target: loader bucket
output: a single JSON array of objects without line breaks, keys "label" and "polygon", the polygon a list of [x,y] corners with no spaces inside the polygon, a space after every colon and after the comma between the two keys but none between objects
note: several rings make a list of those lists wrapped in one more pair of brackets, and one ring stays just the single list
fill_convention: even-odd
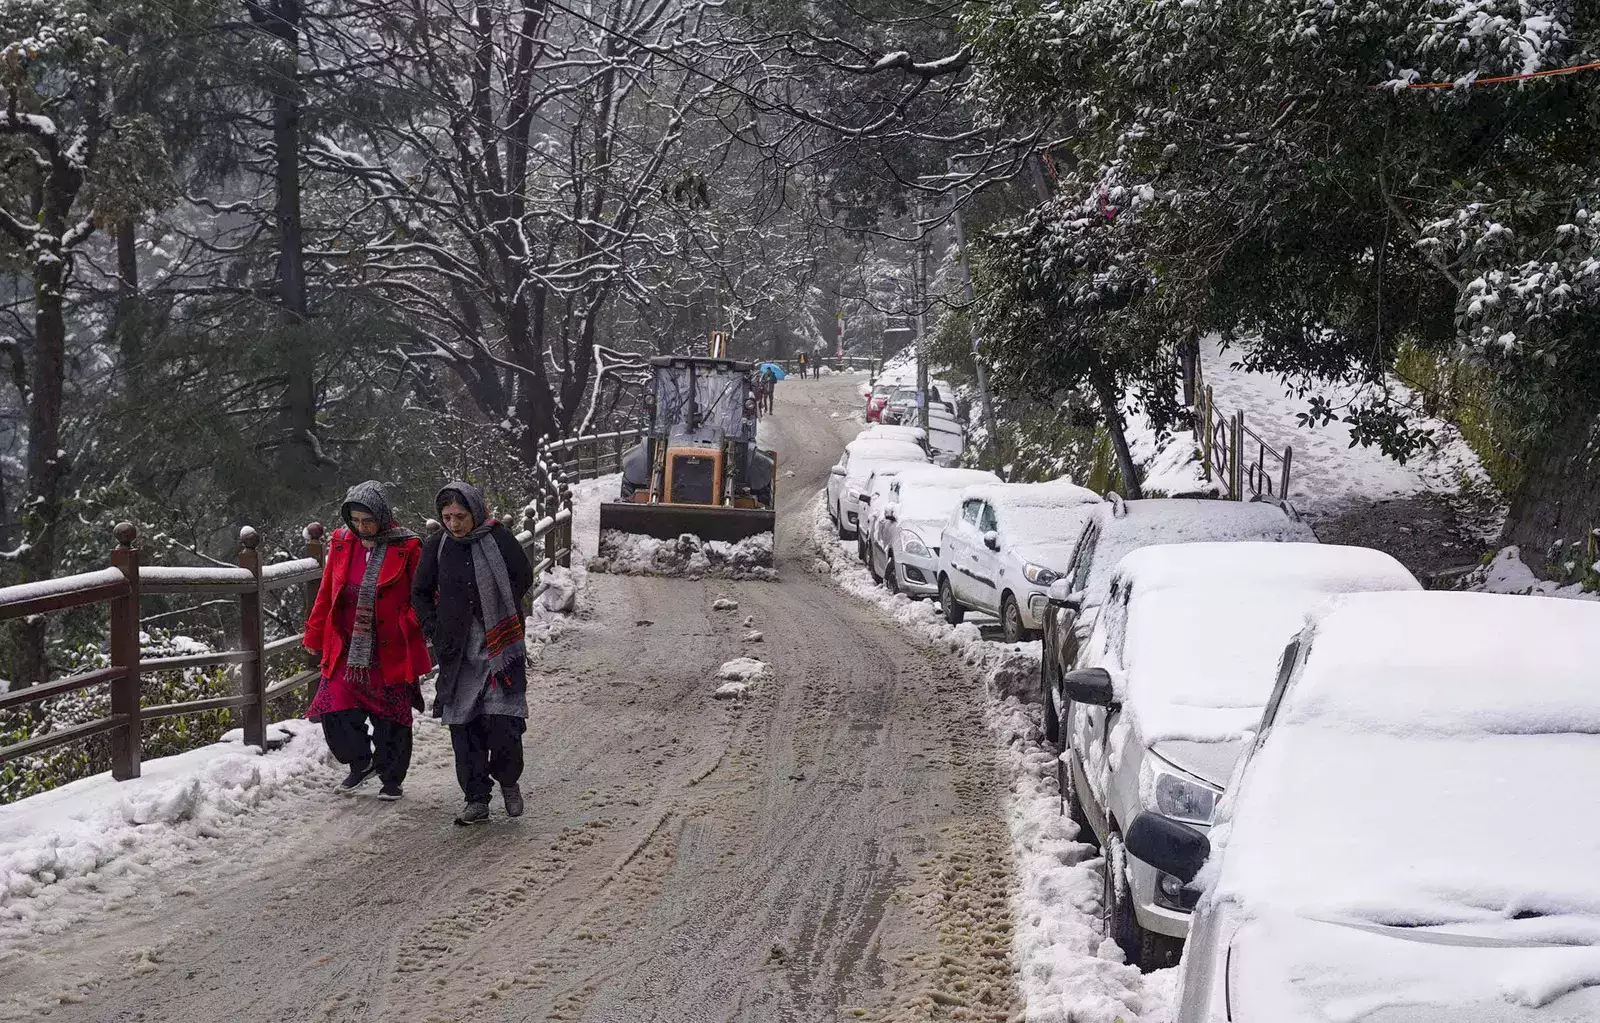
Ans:
[{"label": "loader bucket", "polygon": [[602,538],[609,529],[662,539],[674,539],[684,534],[691,534],[705,541],[737,542],[759,534],[773,532],[775,525],[775,511],[767,508],[740,508],[720,506],[654,503],[609,502],[601,504],[600,527]]}]

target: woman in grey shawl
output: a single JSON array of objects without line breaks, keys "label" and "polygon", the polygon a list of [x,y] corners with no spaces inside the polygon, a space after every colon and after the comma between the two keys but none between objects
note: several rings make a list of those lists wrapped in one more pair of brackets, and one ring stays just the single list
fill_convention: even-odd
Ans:
[{"label": "woman in grey shawl", "polygon": [[526,724],[526,655],[522,601],[532,581],[532,567],[511,531],[488,516],[482,491],[464,481],[453,481],[438,493],[435,503],[444,528],[425,542],[411,600],[433,645],[440,666],[434,712],[451,730],[457,777],[467,803],[455,822],[466,826],[488,820],[492,783],[499,782],[508,816],[520,816],[525,805],[518,785],[523,766],[522,737]]}]

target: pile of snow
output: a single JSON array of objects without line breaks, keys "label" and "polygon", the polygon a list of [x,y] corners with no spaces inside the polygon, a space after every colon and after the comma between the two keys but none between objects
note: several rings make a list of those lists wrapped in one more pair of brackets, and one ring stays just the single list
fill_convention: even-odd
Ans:
[{"label": "pile of snow", "polygon": [[712,605],[712,609],[716,611],[722,611],[737,610],[739,606],[738,601],[734,599],[725,597],[723,598],[717,598]]},{"label": "pile of snow", "polygon": [[826,377],[834,375],[834,371],[830,366],[822,365],[819,370],[819,376]]},{"label": "pile of snow", "polygon": [[572,487],[573,517],[573,545],[574,559],[587,556],[598,549],[600,505],[605,502],[618,500],[621,486],[621,473],[615,473],[593,479],[580,481]]},{"label": "pile of snow", "polygon": [[933,601],[915,601],[877,586],[857,558],[853,543],[837,541],[822,499],[818,499],[814,531],[819,566],[845,591],[879,607],[903,627],[937,647],[955,653],[983,677],[990,692],[984,718],[997,742],[999,761],[1012,780],[1007,816],[1019,885],[1012,902],[1014,925],[1012,952],[1028,1020],[1039,1023],[1165,1023],[1172,1019],[1176,968],[1146,974],[1126,963],[1118,945],[1103,935],[1099,909],[1103,860],[1091,846],[1077,841],[1076,826],[1061,813],[1056,756],[1043,740],[1038,708],[1032,702],[1039,669],[1040,643],[1007,644],[985,639],[971,616],[961,626],[949,626],[937,613]]},{"label": "pile of snow", "polygon": [[[1600,592],[1584,590],[1580,584],[1575,583],[1564,585],[1548,580],[1540,579],[1522,560],[1518,546],[1508,546],[1497,552],[1491,561],[1468,575],[1460,588],[1500,594],[1535,595],[1575,599],[1600,600]],[[1596,573],[1600,573],[1600,562],[1592,568]]]},{"label": "pile of snow", "polygon": [[581,587],[585,570],[580,567],[576,569],[557,566],[550,570],[540,573],[539,585],[543,588],[539,597],[539,605],[544,611],[555,613],[570,613],[575,610],[578,592]]},{"label": "pile of snow", "polygon": [[606,530],[599,540],[600,555],[588,560],[588,571],[625,575],[647,575],[775,581],[778,574],[773,567],[774,537],[769,531],[732,543],[702,540],[691,534],[682,534],[677,539],[666,540],[615,530]]},{"label": "pile of snow", "polygon": [[761,631],[755,630],[749,630],[742,637],[742,642],[749,643],[760,643],[764,641],[764,635]]},{"label": "pile of snow", "polygon": [[148,887],[150,880],[191,860],[196,850],[263,803],[288,790],[328,784],[330,773],[323,771],[328,752],[320,728],[300,719],[271,726],[268,743],[284,745],[267,753],[241,745],[237,730],[215,745],[142,763],[141,778],[117,783],[106,772],[0,807],[0,939],[13,939],[29,933],[59,933],[84,916]]},{"label": "pile of snow", "polygon": [[716,678],[724,683],[715,691],[714,696],[719,699],[734,699],[744,697],[750,688],[757,684],[771,680],[773,673],[768,665],[758,659],[749,657],[739,657],[724,663],[717,672]]},{"label": "pile of snow", "polygon": [[1140,467],[1143,492],[1147,497],[1214,497],[1223,494],[1221,483],[1206,477],[1195,437],[1187,430],[1157,431],[1141,411],[1126,416],[1125,433],[1133,460]]}]

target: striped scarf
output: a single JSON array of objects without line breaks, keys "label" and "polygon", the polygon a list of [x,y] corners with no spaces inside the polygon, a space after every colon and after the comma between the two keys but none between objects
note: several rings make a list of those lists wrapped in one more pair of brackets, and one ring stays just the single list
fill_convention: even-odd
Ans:
[{"label": "striped scarf", "polygon": [[354,624],[347,657],[347,671],[351,681],[364,685],[370,682],[372,661],[374,654],[375,608],[378,582],[389,544],[411,538],[415,535],[400,527],[392,526],[371,538],[356,537],[358,541],[371,542],[358,594]]},{"label": "striped scarf", "polygon": [[511,670],[523,666],[526,657],[525,628],[520,608],[512,588],[506,563],[498,544],[491,534],[498,523],[488,518],[463,538],[457,539],[448,535],[440,546],[441,558],[445,542],[470,546],[489,662],[489,675],[494,682],[511,689],[523,677],[522,672]]}]

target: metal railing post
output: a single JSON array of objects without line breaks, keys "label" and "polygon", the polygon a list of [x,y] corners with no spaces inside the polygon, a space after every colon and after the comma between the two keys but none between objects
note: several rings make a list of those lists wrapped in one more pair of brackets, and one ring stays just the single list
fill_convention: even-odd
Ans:
[{"label": "metal railing post", "polygon": [[123,718],[123,724],[111,731],[112,777],[119,781],[140,777],[142,733],[140,712],[142,688],[140,665],[140,618],[138,530],[131,522],[121,522],[114,529],[116,545],[111,554],[111,566],[120,571],[128,583],[127,595],[112,599],[110,606],[110,658],[112,665],[123,670],[110,683],[111,714]]},{"label": "metal railing post", "polygon": [[1286,501],[1288,496],[1292,461],[1292,447],[1286,445],[1283,452],[1281,478],[1279,498]]},{"label": "metal railing post", "polygon": [[1208,385],[1202,393],[1200,410],[1202,459],[1205,477],[1209,481],[1211,477],[1212,463],[1212,399],[1211,390]]},{"label": "metal railing post", "polygon": [[1243,452],[1243,411],[1236,411],[1233,418],[1230,458],[1231,462],[1232,496],[1234,500],[1243,500],[1243,472],[1242,468]]},{"label": "metal railing post", "polygon": [[245,745],[266,749],[266,708],[264,658],[264,635],[261,582],[260,536],[253,527],[245,526],[240,530],[238,564],[255,577],[255,589],[240,594],[240,649],[252,653],[253,659],[240,663],[241,695],[245,697],[243,708],[243,736]]}]

